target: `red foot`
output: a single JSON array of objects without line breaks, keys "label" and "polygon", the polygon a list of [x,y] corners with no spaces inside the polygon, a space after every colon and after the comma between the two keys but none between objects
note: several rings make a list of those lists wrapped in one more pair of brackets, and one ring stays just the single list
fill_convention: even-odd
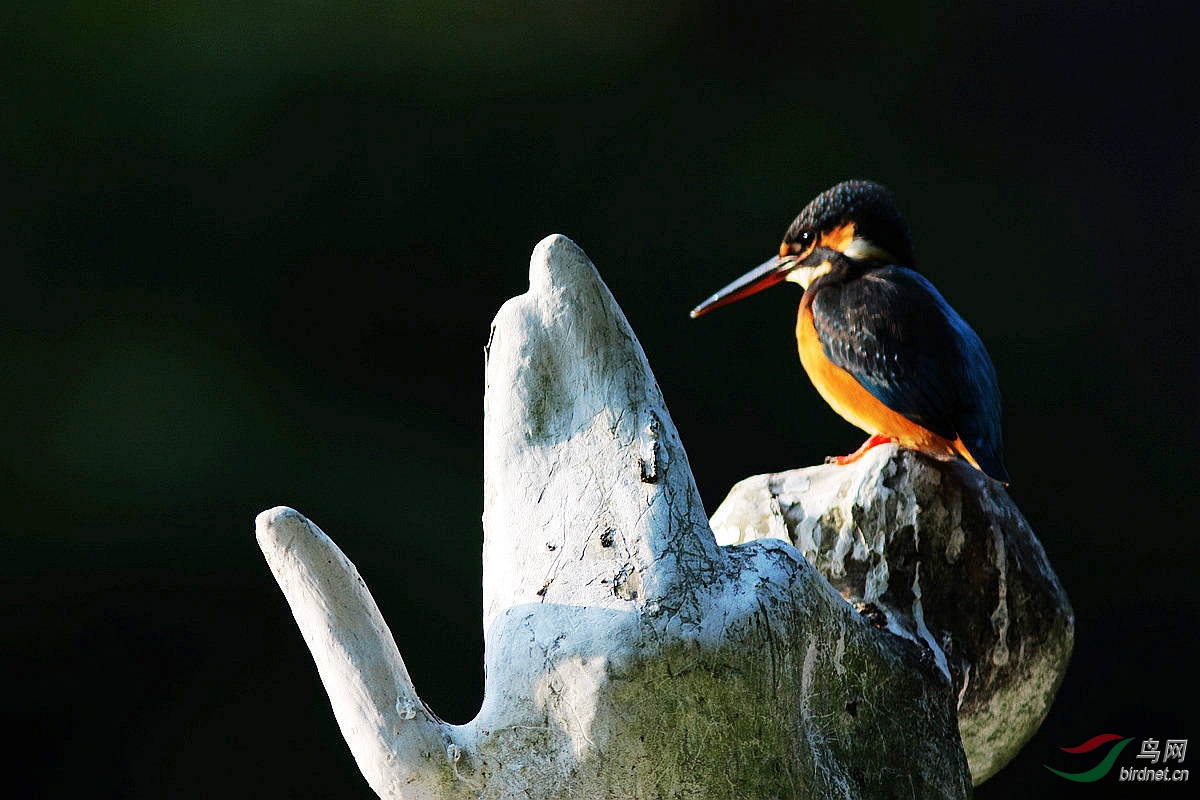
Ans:
[{"label": "red foot", "polygon": [[872,448],[877,446],[894,442],[895,438],[876,433],[863,443],[854,453],[843,456],[831,456],[826,458],[826,463],[830,463],[838,465],[847,465],[855,462],[861,458]]}]

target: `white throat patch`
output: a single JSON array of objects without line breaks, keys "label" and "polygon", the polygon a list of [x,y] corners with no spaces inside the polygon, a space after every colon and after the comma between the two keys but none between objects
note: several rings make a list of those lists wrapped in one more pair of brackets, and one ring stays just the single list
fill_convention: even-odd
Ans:
[{"label": "white throat patch", "polygon": [[798,267],[788,273],[786,280],[800,285],[806,290],[815,279],[830,272],[832,268],[832,264],[827,261],[815,266],[804,266]]}]

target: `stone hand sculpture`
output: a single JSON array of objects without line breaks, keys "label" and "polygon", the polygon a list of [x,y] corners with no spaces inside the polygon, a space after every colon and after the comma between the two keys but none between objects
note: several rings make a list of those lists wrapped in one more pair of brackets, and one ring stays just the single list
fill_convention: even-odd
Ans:
[{"label": "stone hand sculpture", "polygon": [[902,636],[851,605],[784,535],[723,547],[714,538],[680,441],[644,354],[621,311],[583,252],[563,236],[543,240],[532,254],[529,292],[507,302],[496,316],[487,353],[485,404],[484,612],[486,680],[482,709],[467,725],[442,722],[418,697],[390,632],[356,569],[327,536],[296,511],[280,507],[258,515],[257,539],[310,648],[343,733],[370,787],[383,798],[625,798],[968,797],[972,782],[955,715],[959,697],[943,657],[920,636]]}]

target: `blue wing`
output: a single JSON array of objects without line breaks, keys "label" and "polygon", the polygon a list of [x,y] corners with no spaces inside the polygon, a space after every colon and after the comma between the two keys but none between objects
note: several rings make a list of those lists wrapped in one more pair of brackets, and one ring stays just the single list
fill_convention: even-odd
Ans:
[{"label": "blue wing", "polygon": [[1000,398],[994,367],[979,337],[925,278],[908,268],[888,267],[868,272],[857,280],[819,288],[812,299],[813,323],[825,354],[834,364],[850,373],[866,390],[891,409],[940,436],[951,440],[960,437],[986,474],[1003,481],[1009,480],[1003,465]]}]

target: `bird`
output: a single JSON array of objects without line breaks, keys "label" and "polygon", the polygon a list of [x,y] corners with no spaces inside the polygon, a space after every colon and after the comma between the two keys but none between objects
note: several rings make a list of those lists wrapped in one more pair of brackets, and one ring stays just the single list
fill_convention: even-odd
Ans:
[{"label": "bird", "polygon": [[842,417],[870,435],[853,454],[826,459],[833,464],[852,464],[874,447],[891,442],[941,458],[961,458],[993,480],[1008,486],[1010,478],[1004,463],[1001,423],[1001,399],[995,367],[980,337],[949,304],[927,278],[917,272],[910,230],[890,189],[870,180],[843,181],[816,196],[791,222],[776,255],[713,294],[690,312],[693,319],[786,280],[804,288],[797,317],[796,336],[801,364],[821,397]]}]

